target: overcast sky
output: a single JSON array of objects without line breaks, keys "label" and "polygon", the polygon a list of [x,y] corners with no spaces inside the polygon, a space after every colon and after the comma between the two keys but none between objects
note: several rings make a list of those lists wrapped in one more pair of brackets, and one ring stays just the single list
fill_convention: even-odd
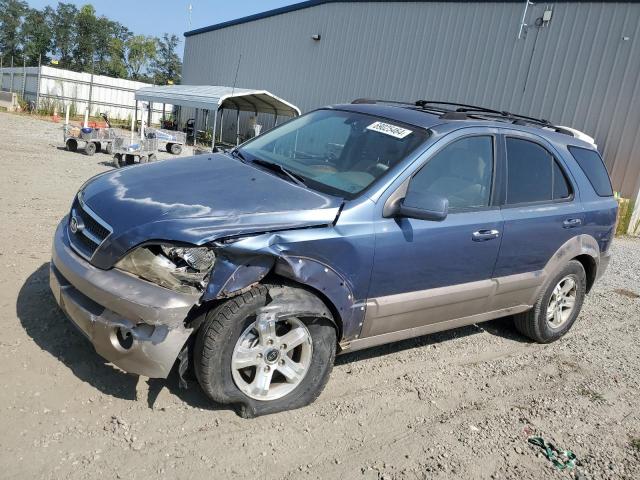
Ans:
[{"label": "overcast sky", "polygon": [[[65,0],[65,3],[72,3],[80,6],[89,3],[93,5],[97,13],[118,21],[137,34],[161,36],[165,32],[174,33],[182,39],[182,34],[186,31],[222,22],[300,2],[301,0],[241,0],[235,1],[223,0],[105,0],[83,1]],[[26,0],[31,7],[40,9],[48,4],[55,8],[59,0]],[[191,24],[189,20],[188,5],[192,4]],[[183,44],[178,52],[182,56]]]}]

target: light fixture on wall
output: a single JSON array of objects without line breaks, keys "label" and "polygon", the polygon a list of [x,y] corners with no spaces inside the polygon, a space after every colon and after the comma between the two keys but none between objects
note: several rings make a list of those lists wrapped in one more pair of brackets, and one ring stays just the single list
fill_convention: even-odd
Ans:
[{"label": "light fixture on wall", "polygon": [[321,35],[319,34],[315,34],[310,37],[315,41],[320,41],[321,39]]}]

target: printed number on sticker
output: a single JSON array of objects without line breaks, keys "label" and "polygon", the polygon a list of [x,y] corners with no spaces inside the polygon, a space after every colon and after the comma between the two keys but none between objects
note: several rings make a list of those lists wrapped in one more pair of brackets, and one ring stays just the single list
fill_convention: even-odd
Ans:
[{"label": "printed number on sticker", "polygon": [[375,122],[367,127],[367,129],[395,137],[401,139],[407,136],[413,132],[407,129],[386,123],[382,122]]}]

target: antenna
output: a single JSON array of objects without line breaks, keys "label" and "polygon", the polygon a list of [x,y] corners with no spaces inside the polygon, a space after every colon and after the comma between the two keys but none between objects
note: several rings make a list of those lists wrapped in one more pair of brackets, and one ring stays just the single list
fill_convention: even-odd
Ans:
[{"label": "antenna", "polygon": [[233,84],[232,91],[231,95],[233,95],[235,90],[238,74],[240,64],[242,56],[242,54],[240,54],[235,74],[234,82]]},{"label": "antenna", "polygon": [[188,13],[188,18],[189,28],[191,28],[192,24],[192,12],[193,8],[191,3],[189,3],[187,7]]}]

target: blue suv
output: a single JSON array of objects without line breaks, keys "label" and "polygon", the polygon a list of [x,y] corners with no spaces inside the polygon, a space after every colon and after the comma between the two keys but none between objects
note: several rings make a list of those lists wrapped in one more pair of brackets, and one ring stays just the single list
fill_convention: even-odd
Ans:
[{"label": "blue suv", "polygon": [[327,380],[337,354],[512,315],[518,331],[541,343],[556,341],[571,328],[591,287],[607,267],[617,208],[608,174],[595,146],[546,121],[468,105],[422,101],[413,104],[360,100],[353,103],[318,109],[271,130],[229,151],[137,166],[98,175],[83,185],[55,234],[49,283],[60,307],[93,344],[98,353],[122,369],[145,376],[165,378],[174,367],[183,386],[186,370],[193,370],[204,392],[215,402],[231,405],[246,418],[304,406],[317,398]]}]

